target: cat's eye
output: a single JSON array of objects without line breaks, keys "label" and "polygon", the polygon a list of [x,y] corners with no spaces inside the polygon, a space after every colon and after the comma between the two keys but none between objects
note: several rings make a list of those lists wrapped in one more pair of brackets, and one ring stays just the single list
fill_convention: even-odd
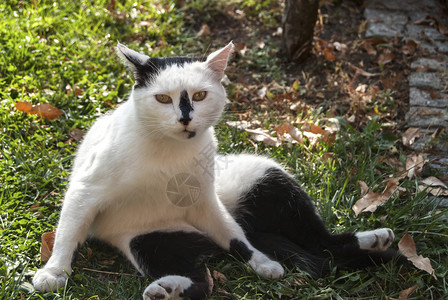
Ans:
[{"label": "cat's eye", "polygon": [[170,96],[163,94],[156,94],[155,97],[158,102],[165,104],[172,103],[172,98]]},{"label": "cat's eye", "polygon": [[197,92],[193,94],[192,100],[195,101],[200,101],[204,100],[207,95],[207,92],[205,91],[199,91],[201,92]]}]

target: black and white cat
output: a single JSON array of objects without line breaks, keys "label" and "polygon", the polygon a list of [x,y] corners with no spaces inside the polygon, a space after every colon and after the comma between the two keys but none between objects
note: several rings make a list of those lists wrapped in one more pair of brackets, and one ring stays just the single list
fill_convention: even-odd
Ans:
[{"label": "black and white cat", "polygon": [[259,156],[245,155],[219,156],[215,154],[216,143],[212,126],[219,120],[227,99],[221,81],[233,48],[232,43],[212,53],[205,60],[185,57],[151,58],[118,44],[117,51],[126,66],[134,73],[136,82],[128,101],[113,112],[100,118],[87,133],[77,153],[57,228],[53,254],[45,266],[36,272],[32,282],[38,291],[52,291],[64,286],[71,269],[74,253],[89,235],[119,248],[142,275],[158,278],[143,291],[143,299],[202,299],[209,295],[203,272],[195,267],[197,259],[204,255],[211,255],[223,249],[246,261],[257,273],[266,278],[281,278],[285,271],[276,259],[287,265],[297,266],[317,277],[328,272],[330,259],[339,266],[360,267],[392,259],[396,252],[387,249],[395,238],[392,230],[385,228],[364,232],[333,235],[328,232],[309,197],[282,167],[271,160]]}]

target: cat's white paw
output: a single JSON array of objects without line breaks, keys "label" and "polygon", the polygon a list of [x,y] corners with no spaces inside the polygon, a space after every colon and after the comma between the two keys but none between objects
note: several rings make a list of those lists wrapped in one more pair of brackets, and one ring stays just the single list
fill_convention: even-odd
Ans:
[{"label": "cat's white paw", "polygon": [[143,294],[143,300],[174,300],[183,299],[180,295],[184,290],[191,286],[193,282],[189,278],[181,276],[165,276],[151,283],[145,290]]},{"label": "cat's white paw", "polygon": [[61,270],[56,270],[49,268],[44,268],[38,270],[34,276],[32,281],[34,286],[36,290],[43,292],[49,292],[64,288],[68,277],[68,275],[65,271]]},{"label": "cat's white paw", "polygon": [[271,260],[266,257],[266,258],[260,261],[261,260],[256,260],[252,259],[248,262],[252,266],[256,273],[265,278],[271,279],[275,279],[280,278],[284,275],[284,270],[282,266],[277,262]]},{"label": "cat's white paw", "polygon": [[374,230],[370,231],[354,233],[358,240],[360,249],[366,250],[377,251],[383,251],[387,250],[392,243],[394,239],[394,234],[392,230],[388,228],[383,228]]}]

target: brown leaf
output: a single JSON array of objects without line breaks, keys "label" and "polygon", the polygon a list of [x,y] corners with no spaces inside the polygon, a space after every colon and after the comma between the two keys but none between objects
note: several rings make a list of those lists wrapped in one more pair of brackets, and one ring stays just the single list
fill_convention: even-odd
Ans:
[{"label": "brown leaf", "polygon": [[[275,128],[277,135],[282,136],[291,142],[303,143],[303,136],[302,134],[297,128],[290,124],[286,123],[283,124]],[[290,137],[291,139],[288,138]]]},{"label": "brown leaf", "polygon": [[329,128],[325,128],[323,135],[322,140],[329,145],[333,144],[336,138],[337,133],[338,132]]},{"label": "brown leaf", "polygon": [[213,277],[216,281],[220,283],[224,283],[227,282],[227,279],[225,275],[215,270],[213,272]]},{"label": "brown leaf", "polygon": [[269,131],[258,128],[259,129],[246,129],[246,131],[250,133],[250,137],[255,141],[262,142],[267,145],[269,146],[273,146],[277,147],[281,145],[281,141],[274,137],[272,137]]},{"label": "brown leaf", "polygon": [[442,181],[437,178],[433,176],[429,176],[431,177],[426,178],[422,181],[423,185],[418,186],[418,189],[420,192],[426,189],[427,189],[428,192],[437,197],[442,196],[448,196],[448,187]]},{"label": "brown leaf", "polygon": [[429,259],[417,254],[416,245],[409,233],[406,233],[402,238],[398,244],[399,249],[404,256],[410,261],[412,262],[415,267],[421,270],[425,271],[430,274],[436,279],[437,279],[433,268]]},{"label": "brown leaf", "polygon": [[314,134],[321,134],[325,131],[318,125],[317,125],[312,122],[305,122],[301,128],[303,132],[304,131],[310,132]]},{"label": "brown leaf", "polygon": [[396,57],[393,53],[389,52],[384,52],[379,55],[379,57],[374,61],[379,65],[384,65],[390,62]]},{"label": "brown leaf", "polygon": [[377,51],[374,49],[373,45],[386,43],[387,41],[383,40],[385,39],[375,38],[371,38],[363,41],[363,48],[366,50],[368,54],[372,55],[376,55]]},{"label": "brown leaf", "polygon": [[434,186],[443,187],[444,189],[448,189],[448,186],[444,184],[441,180],[436,177],[432,176],[429,177],[424,179],[422,182],[430,186]]},{"label": "brown leaf", "polygon": [[75,141],[79,141],[82,140],[83,136],[84,136],[84,132],[81,130],[77,128],[74,128],[69,130],[69,136],[73,138]]},{"label": "brown leaf", "polygon": [[331,61],[335,60],[336,58],[336,57],[333,53],[333,51],[329,48],[325,48],[323,51],[324,55],[326,59],[326,60]]},{"label": "brown leaf", "polygon": [[208,285],[208,291],[207,298],[210,297],[213,291],[214,286],[213,279],[210,272],[209,268],[206,265],[205,267],[206,270],[205,275],[205,281]]},{"label": "brown leaf", "polygon": [[364,40],[363,44],[363,48],[365,49],[368,54],[375,56],[377,52],[373,46],[368,40]]},{"label": "brown leaf", "polygon": [[398,300],[407,300],[407,299],[418,287],[418,285],[415,285],[407,289],[401,291],[399,296]]},{"label": "brown leaf", "polygon": [[[356,216],[363,212],[367,211],[372,212],[376,211],[377,207],[387,201],[391,195],[395,192],[399,184],[397,179],[392,179],[387,182],[386,187],[382,193],[377,193],[370,191],[355,203],[352,208]],[[361,189],[365,189],[364,185]]]},{"label": "brown leaf", "polygon": [[99,262],[101,265],[113,265],[115,262],[115,260],[107,259],[105,260],[103,260]]},{"label": "brown leaf", "polygon": [[304,131],[303,134],[303,136],[307,138],[311,146],[314,146],[318,143],[319,139],[323,136],[320,134],[316,134],[309,131]]},{"label": "brown leaf", "polygon": [[205,23],[203,23],[201,28],[196,35],[198,37],[203,37],[210,36],[211,32],[210,27]]},{"label": "brown leaf", "polygon": [[17,109],[24,112],[28,114],[35,114],[40,116],[48,120],[52,120],[56,119],[61,116],[63,112],[57,108],[48,104],[43,104],[39,103],[35,105],[33,105],[30,103],[26,101],[20,101],[15,104],[16,109]]},{"label": "brown leaf", "polygon": [[425,162],[421,153],[417,154],[413,154],[407,157],[406,163],[407,177],[410,179],[414,177],[414,176],[418,176],[422,172]]},{"label": "brown leaf", "polygon": [[368,191],[368,187],[366,183],[363,181],[358,181],[359,186],[360,184],[361,192],[361,196],[362,196],[366,195]]},{"label": "brown leaf", "polygon": [[75,87],[74,94],[74,96],[78,96],[83,94],[84,92],[84,90],[79,88]]},{"label": "brown leaf", "polygon": [[407,289],[401,291],[398,298],[386,297],[387,300],[407,300],[407,299],[418,287],[418,285],[415,285]]},{"label": "brown leaf", "polygon": [[44,233],[41,237],[41,249],[40,247],[41,261],[43,262],[47,262],[51,256],[54,244],[55,235],[55,231],[51,232],[48,232]]},{"label": "brown leaf", "polygon": [[416,42],[412,40],[409,40],[402,48],[402,50],[403,54],[408,55],[413,55],[417,49],[417,48],[419,44]]},{"label": "brown leaf", "polygon": [[417,137],[419,137],[420,133],[420,128],[408,128],[404,133],[402,136],[402,142],[404,146],[408,146],[412,145]]}]

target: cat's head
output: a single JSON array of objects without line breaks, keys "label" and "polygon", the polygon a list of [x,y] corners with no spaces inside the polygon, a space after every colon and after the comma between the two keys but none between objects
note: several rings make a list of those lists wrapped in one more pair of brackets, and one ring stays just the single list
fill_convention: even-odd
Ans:
[{"label": "cat's head", "polygon": [[227,100],[225,91],[221,83],[228,60],[234,48],[232,43],[212,53],[205,59],[200,59],[188,57],[177,57],[155,58],[144,55],[130,49],[119,43],[116,51],[124,63],[134,73],[135,83],[130,99],[135,104],[138,121],[147,135],[159,137],[169,137],[181,140],[193,139],[206,131],[218,121]]}]

